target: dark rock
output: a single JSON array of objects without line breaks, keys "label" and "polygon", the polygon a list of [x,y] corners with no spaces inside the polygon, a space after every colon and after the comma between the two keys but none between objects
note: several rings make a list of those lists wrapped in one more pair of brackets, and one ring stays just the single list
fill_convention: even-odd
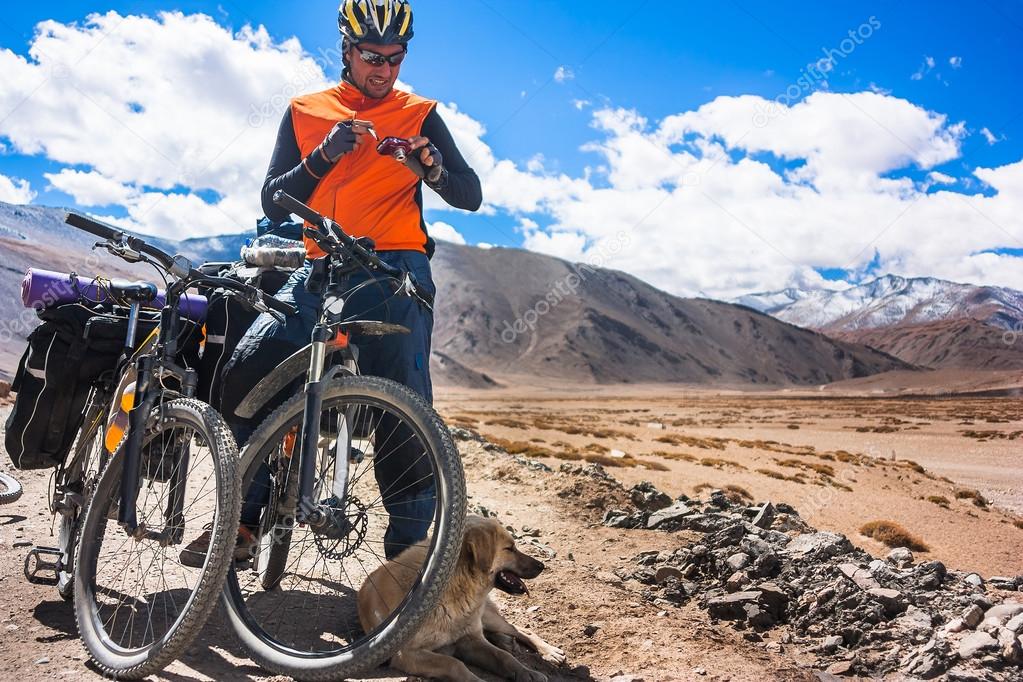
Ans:
[{"label": "dark rock", "polygon": [[818,558],[823,559],[847,554],[853,550],[851,542],[843,535],[830,532],[817,532],[798,536],[790,541],[785,551],[792,556],[799,558]]},{"label": "dark rock", "polygon": [[868,594],[879,602],[884,608],[886,613],[890,616],[894,616],[899,614],[906,610],[907,606],[904,597],[900,591],[883,588],[874,588],[867,591]]},{"label": "dark rock", "polygon": [[758,514],[752,521],[753,525],[763,529],[769,529],[773,522],[776,514],[774,506],[770,502],[766,502],[763,506]]},{"label": "dark rock", "polygon": [[972,605],[963,611],[961,617],[965,625],[971,629],[975,629],[984,619],[984,610],[976,605]]},{"label": "dark rock", "polygon": [[670,579],[681,581],[684,577],[682,571],[675,567],[667,566],[662,566],[656,570],[654,575],[656,583],[660,584],[666,582]]},{"label": "dark rock", "polygon": [[902,547],[893,550],[888,554],[887,561],[899,568],[907,568],[913,564],[914,560],[914,555],[909,549]]},{"label": "dark rock", "polygon": [[650,515],[646,523],[647,529],[662,529],[663,525],[665,530],[677,530],[675,526],[681,523],[682,519],[687,516],[695,513],[693,509],[683,502],[677,502],[667,507],[654,512]]},{"label": "dark rock", "polygon": [[710,616],[720,620],[746,620],[747,613],[744,607],[748,605],[756,605],[761,595],[759,591],[745,591],[711,599],[707,603],[707,609]]},{"label": "dark rock", "polygon": [[660,491],[650,482],[644,481],[633,487],[629,492],[630,498],[633,503],[639,510],[653,512],[671,506],[673,501],[670,496]]},{"label": "dark rock", "polygon": [[644,566],[650,566],[656,564],[661,553],[658,551],[649,551],[638,554],[634,559],[635,563]]},{"label": "dark rock", "polygon": [[646,525],[647,515],[643,512],[630,513],[620,510],[612,510],[606,511],[602,521],[602,525],[613,528],[632,529],[641,528]]},{"label": "dark rock", "polygon": [[733,573],[737,571],[740,571],[748,566],[751,560],[749,555],[744,553],[738,553],[731,556],[727,559],[726,563]]},{"label": "dark rock", "polygon": [[587,637],[591,637],[597,633],[600,628],[595,624],[587,624],[583,629],[583,634]]}]

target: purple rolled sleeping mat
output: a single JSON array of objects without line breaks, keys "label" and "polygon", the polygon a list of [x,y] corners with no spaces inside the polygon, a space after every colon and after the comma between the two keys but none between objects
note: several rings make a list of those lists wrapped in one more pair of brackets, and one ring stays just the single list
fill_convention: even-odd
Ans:
[{"label": "purple rolled sleeping mat", "polygon": [[[39,309],[46,309],[62,305],[80,302],[102,303],[107,302],[118,303],[117,296],[118,289],[130,285],[124,281],[80,277],[76,275],[36,269],[30,269],[22,282],[22,299],[24,306]],[[205,321],[208,303],[206,297],[189,293],[182,298],[180,310],[182,316],[200,324]],[[166,303],[165,291],[159,291],[156,299],[146,306],[155,309],[162,309]]]}]

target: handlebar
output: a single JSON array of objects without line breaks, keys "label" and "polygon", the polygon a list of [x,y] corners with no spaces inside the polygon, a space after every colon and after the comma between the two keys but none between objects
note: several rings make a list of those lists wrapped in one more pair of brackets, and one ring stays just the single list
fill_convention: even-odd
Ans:
[{"label": "handlebar", "polygon": [[100,221],[69,210],[65,218],[66,223],[109,242],[126,245],[129,249],[148,256],[154,259],[168,271],[177,275],[175,258],[169,254],[147,243],[141,239]]},{"label": "handlebar", "polygon": [[372,250],[366,249],[360,241],[350,236],[333,221],[282,190],[278,190],[273,197],[274,203],[313,225],[312,229],[306,229],[305,233],[327,252],[334,253],[346,251],[364,263],[386,275],[401,281],[407,293],[416,297],[429,308],[433,305],[433,297],[419,286],[412,275],[383,261]]},{"label": "handlebar", "polygon": [[69,211],[64,219],[66,223],[104,240],[113,251],[130,262],[131,256],[123,251],[125,246],[136,254],[144,254],[152,258],[166,271],[182,280],[230,290],[240,294],[248,304],[260,312],[273,311],[285,317],[298,314],[296,308],[271,296],[267,296],[259,289],[231,279],[211,276],[193,268],[185,259],[173,256],[124,231],[81,214]]}]

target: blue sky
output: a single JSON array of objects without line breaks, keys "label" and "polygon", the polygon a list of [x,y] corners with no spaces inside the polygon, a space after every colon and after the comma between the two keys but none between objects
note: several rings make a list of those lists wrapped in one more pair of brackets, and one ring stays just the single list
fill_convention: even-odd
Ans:
[{"label": "blue sky", "polygon": [[[955,156],[931,165],[914,163],[881,174],[881,178],[906,178],[921,184],[933,171],[963,182],[958,188],[988,197],[996,192],[971,178],[975,169],[1007,166],[1023,159],[1023,105],[1017,68],[1023,61],[1023,5],[1017,2],[986,0],[975,3],[934,2],[814,3],[792,2],[648,3],[596,0],[584,3],[555,0],[420,0],[416,5],[416,40],[401,77],[422,94],[452,104],[486,128],[485,142],[496,157],[525,170],[531,160],[543,167],[542,175],[587,179],[596,191],[615,184],[604,175],[609,157],[592,147],[610,134],[594,128],[595,111],[627,109],[646,118],[650,130],[667,117],[694,111],[720,97],[758,96],[772,101],[798,80],[808,66],[841,46],[850,32],[873,20],[877,28],[791,104],[815,92],[842,93],[878,92],[946,117],[948,126],[964,121]],[[92,12],[155,16],[165,10],[207,14],[222,26],[235,32],[245,25],[264,26],[276,43],[295,36],[309,54],[336,42],[336,1],[274,2],[91,2],[11,3],[0,17],[0,47],[26,58],[39,21],[81,22]],[[527,238],[530,229],[548,230],[561,221],[560,210],[515,210],[499,206],[488,215],[470,216],[433,210],[429,218],[451,224],[468,242],[533,247],[562,255],[556,245]],[[0,174],[29,182],[39,204],[74,205],[75,196],[51,187],[44,175],[70,166],[55,155],[12,145],[0,159]],[[743,149],[741,145],[728,150],[734,156],[761,160],[780,174],[799,168],[804,161],[783,154]],[[830,278],[861,274],[878,259],[866,254],[861,263],[825,262],[810,265]],[[969,253],[1011,254],[1023,245],[1014,242],[1015,226],[1002,227],[1007,236]],[[126,216],[124,207],[107,206],[106,215]],[[585,234],[583,251],[592,246],[599,235]],[[213,191],[196,187],[197,197],[216,197]],[[941,184],[921,189],[922,193],[940,191]],[[87,163],[70,167],[88,171]]]}]

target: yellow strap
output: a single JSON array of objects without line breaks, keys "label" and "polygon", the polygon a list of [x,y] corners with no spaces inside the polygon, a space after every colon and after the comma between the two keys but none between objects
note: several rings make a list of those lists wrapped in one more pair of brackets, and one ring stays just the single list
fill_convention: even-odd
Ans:
[{"label": "yellow strap", "polygon": [[404,36],[407,32],[412,18],[412,13],[410,5],[406,3],[404,6],[405,18],[399,33],[400,36]]}]

